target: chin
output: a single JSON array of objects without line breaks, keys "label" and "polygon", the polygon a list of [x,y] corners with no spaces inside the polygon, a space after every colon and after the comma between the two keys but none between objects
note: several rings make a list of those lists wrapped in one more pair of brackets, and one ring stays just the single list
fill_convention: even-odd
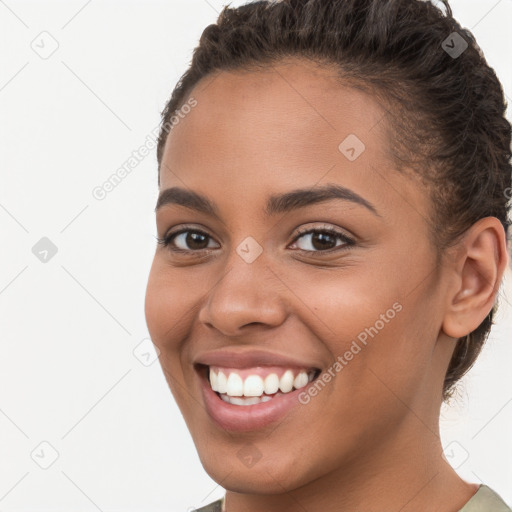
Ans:
[{"label": "chin", "polygon": [[[257,461],[248,461],[246,466],[240,459],[247,453],[251,451],[246,448],[250,445],[242,443],[241,447],[229,446],[222,450],[214,450],[210,444],[203,450],[198,451],[201,462],[207,474],[216,482],[224,488],[236,493],[270,495],[283,493],[283,488],[289,491],[300,487],[316,477],[308,478],[307,472],[302,472],[300,466],[294,458],[276,456],[267,458],[263,457]],[[290,449],[288,455],[296,452]]]},{"label": "chin", "polygon": [[234,492],[245,494],[268,495],[277,495],[283,493],[283,488],[289,491],[301,486],[297,481],[297,475],[293,475],[293,481],[288,479],[291,475],[270,474],[263,468],[242,469],[238,467],[226,476],[226,468],[223,469],[219,467],[212,471],[207,471],[210,477],[225,489]]}]

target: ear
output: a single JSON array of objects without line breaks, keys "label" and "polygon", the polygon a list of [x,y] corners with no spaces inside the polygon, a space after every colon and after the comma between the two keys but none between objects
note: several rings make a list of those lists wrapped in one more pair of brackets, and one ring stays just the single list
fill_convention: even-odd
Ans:
[{"label": "ear", "polygon": [[448,302],[442,326],[444,333],[453,338],[460,338],[475,330],[490,312],[494,304],[501,282],[503,274],[508,264],[506,233],[500,221],[495,217],[485,217],[470,227],[456,249],[456,255],[451,260],[450,269],[454,284],[449,286]]}]

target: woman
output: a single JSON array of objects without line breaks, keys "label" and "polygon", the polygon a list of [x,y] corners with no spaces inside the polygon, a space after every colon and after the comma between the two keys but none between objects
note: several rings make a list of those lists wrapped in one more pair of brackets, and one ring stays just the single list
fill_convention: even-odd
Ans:
[{"label": "woman", "polygon": [[158,148],[160,194],[156,208],[158,244],[148,282],[145,310],[149,332],[160,353],[162,369],[187,424],[206,472],[227,491],[224,498],[199,510],[232,512],[335,511],[511,511],[498,494],[486,485],[470,484],[459,477],[444,457],[439,432],[439,407],[453,394],[454,386],[473,364],[492,325],[500,283],[508,261],[506,242],[511,181],[510,124],[506,121],[502,87],[470,34],[455,21],[447,1],[445,14],[429,2],[417,0],[286,0],[279,2],[262,1],[223,10],[216,24],[206,28],[191,62],[164,110]]}]

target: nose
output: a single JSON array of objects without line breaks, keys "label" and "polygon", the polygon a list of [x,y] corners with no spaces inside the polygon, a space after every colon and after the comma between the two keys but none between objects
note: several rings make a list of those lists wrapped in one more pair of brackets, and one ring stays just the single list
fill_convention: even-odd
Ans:
[{"label": "nose", "polygon": [[263,328],[277,327],[283,323],[287,315],[283,292],[286,288],[273,270],[268,267],[261,258],[251,263],[246,263],[235,254],[221,279],[210,291],[207,298],[199,311],[199,321],[206,326],[217,330],[226,336],[235,336],[245,334],[250,325],[257,325]]}]

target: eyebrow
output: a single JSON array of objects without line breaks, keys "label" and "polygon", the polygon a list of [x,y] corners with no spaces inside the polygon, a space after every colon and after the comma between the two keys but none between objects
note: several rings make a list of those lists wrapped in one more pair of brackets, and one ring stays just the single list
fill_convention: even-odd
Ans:
[{"label": "eyebrow", "polygon": [[[376,216],[381,217],[375,207],[368,201],[353,191],[340,185],[328,184],[314,189],[298,189],[279,195],[270,196],[265,207],[265,215],[270,216],[287,212],[314,204],[337,199],[351,202],[363,206]],[[155,212],[165,205],[176,204],[214,217],[220,220],[219,210],[216,204],[206,197],[196,192],[178,187],[171,187],[160,192],[155,209]]]}]

